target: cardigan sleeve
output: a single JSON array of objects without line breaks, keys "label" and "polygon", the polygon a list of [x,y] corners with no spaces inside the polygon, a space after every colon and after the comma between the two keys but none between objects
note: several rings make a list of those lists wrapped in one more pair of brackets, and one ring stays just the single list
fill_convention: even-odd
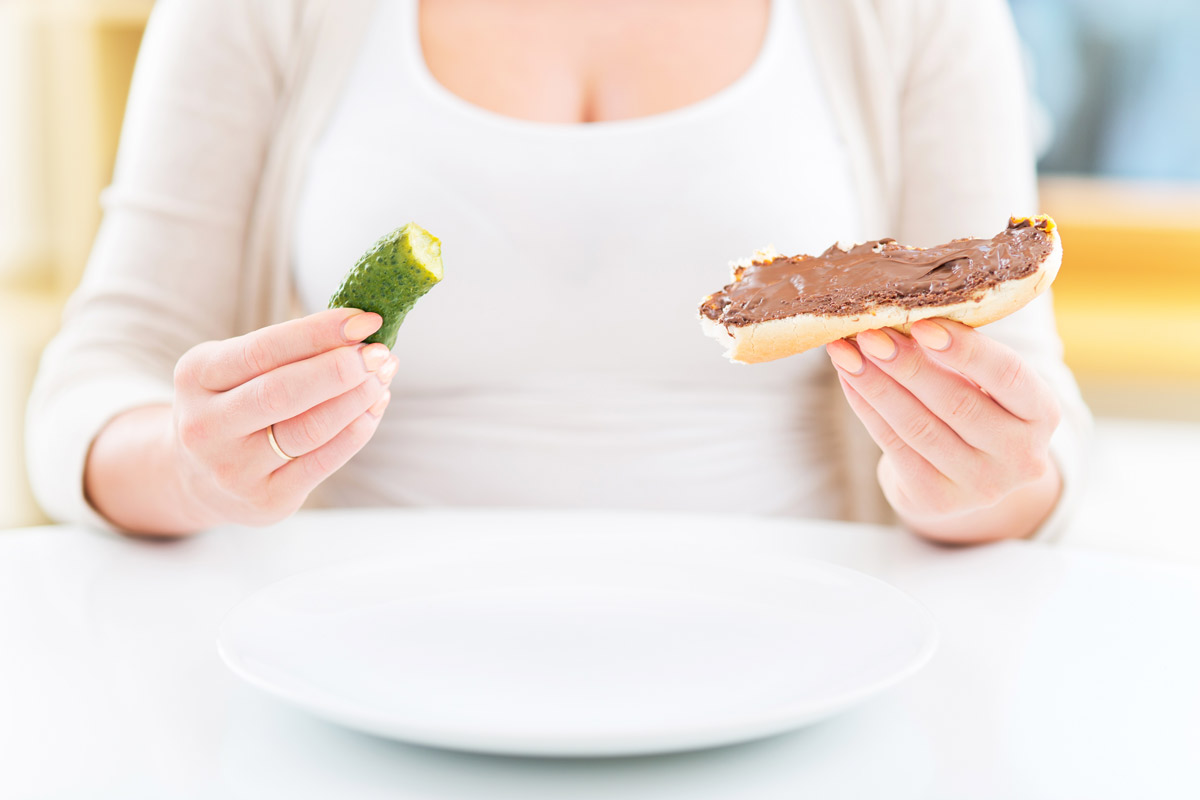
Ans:
[{"label": "cardigan sleeve", "polygon": [[[1004,0],[921,0],[905,4],[909,13],[886,20],[883,28],[897,34],[893,39],[908,46],[893,50],[893,68],[900,97],[898,128],[900,167],[896,238],[906,243],[928,245],[967,235],[991,236],[1004,228],[1010,215],[1028,215],[1038,211],[1026,88],[1014,26]],[[1063,359],[1049,293],[1012,315],[983,329],[986,334],[1018,351],[1053,388],[1064,414],[1051,443],[1051,452],[1062,474],[1065,489],[1058,505],[1037,536],[1050,539],[1060,535],[1079,497],[1092,418]],[[1068,236],[1063,269],[1080,268],[1071,262]]]},{"label": "cardigan sleeve", "polygon": [[81,284],[67,304],[61,331],[45,351],[28,407],[26,436],[28,469],[34,494],[53,519],[106,524],[83,497],[83,469],[92,440],[105,424],[119,413],[136,407],[172,402],[174,364],[187,349],[202,341],[232,336],[243,249],[282,84],[281,49],[286,38],[286,4],[278,0],[159,0],[147,27],[132,84],[113,182],[102,196],[103,219]]}]

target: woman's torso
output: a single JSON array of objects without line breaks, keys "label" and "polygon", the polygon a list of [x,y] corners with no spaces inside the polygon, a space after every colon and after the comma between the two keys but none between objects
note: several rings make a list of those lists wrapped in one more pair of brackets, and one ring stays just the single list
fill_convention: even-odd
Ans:
[{"label": "woman's torso", "polygon": [[749,510],[829,516],[839,513],[836,446],[825,412],[829,369],[822,352],[752,367],[727,364],[700,331],[695,306],[728,279],[726,263],[770,242],[785,253],[821,250],[835,239],[856,239],[859,226],[846,160],[806,54],[800,18],[790,3],[775,0],[761,50],[735,82],[684,108],[634,119],[584,124],[553,124],[519,120],[478,107],[438,83],[421,52],[416,0],[381,0],[342,100],[314,152],[298,211],[295,242],[297,287],[308,311],[321,308],[347,268],[379,234],[411,219],[442,237],[447,278],[409,315],[395,348],[402,365],[392,386],[393,402],[373,442],[325,486],[324,502],[384,504],[601,506],[724,511]]}]

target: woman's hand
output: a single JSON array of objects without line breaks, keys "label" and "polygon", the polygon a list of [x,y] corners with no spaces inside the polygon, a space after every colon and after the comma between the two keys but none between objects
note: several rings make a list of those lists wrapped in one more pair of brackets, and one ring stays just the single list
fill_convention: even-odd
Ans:
[{"label": "woman's hand", "polygon": [[[189,351],[179,360],[175,373],[174,429],[182,479],[199,504],[198,512],[219,522],[263,524],[281,520],[296,511],[315,487],[352,457],[372,436],[390,396],[387,388],[399,364],[383,344],[358,344],[383,324],[380,315],[336,308],[263,329],[229,340],[203,343]],[[278,447],[290,460],[276,452],[267,436],[270,427]]]},{"label": "woman's hand", "polygon": [[[381,327],[381,316],[352,309],[333,309],[222,341],[205,342],[188,351],[176,364],[174,405],[134,409],[113,419],[95,439],[85,469],[85,489],[92,504],[116,525],[134,533],[174,536],[222,523],[269,524],[291,515],[317,485],[348,461],[372,436],[391,395],[387,388],[399,364],[383,344],[361,345],[361,341]],[[271,445],[267,429],[272,430],[282,456]]]},{"label": "woman's hand", "polygon": [[1060,408],[1048,385],[1009,348],[960,323],[941,319],[914,322],[911,338],[891,329],[861,332],[854,343],[843,339],[826,346],[848,401],[883,453],[877,473],[882,490],[903,521],[917,533],[940,541],[965,543],[1026,536],[1035,531],[1056,503],[1062,482],[1048,451],[1049,440],[1060,419]]}]

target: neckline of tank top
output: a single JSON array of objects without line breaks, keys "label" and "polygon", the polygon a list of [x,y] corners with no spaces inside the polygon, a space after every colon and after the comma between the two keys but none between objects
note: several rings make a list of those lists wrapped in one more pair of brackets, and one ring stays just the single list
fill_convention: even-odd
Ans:
[{"label": "neckline of tank top", "polygon": [[782,11],[788,4],[788,0],[770,0],[767,29],[755,58],[749,67],[733,82],[700,100],[678,108],[643,116],[625,119],[584,123],[554,123],[523,119],[492,111],[462,98],[441,84],[428,68],[420,41],[418,20],[420,0],[407,0],[409,18],[404,31],[409,64],[419,89],[428,98],[466,119],[501,129],[539,135],[588,137],[633,133],[688,122],[708,115],[735,101],[766,74],[782,46],[781,39],[788,24],[800,31],[797,20],[784,18]]}]

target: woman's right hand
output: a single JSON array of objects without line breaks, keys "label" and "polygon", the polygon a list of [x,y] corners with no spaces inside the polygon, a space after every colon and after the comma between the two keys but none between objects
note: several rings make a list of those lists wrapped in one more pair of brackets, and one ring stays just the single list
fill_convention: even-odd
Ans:
[{"label": "woman's right hand", "polygon": [[[359,344],[383,324],[380,315],[351,309],[332,309],[225,340],[200,343],[178,361],[174,376],[173,441],[184,498],[196,504],[187,510],[198,528],[224,523],[267,524],[286,518],[299,508],[312,490],[359,451],[373,435],[390,397],[389,386],[399,363],[384,344]],[[272,428],[276,442],[286,457],[275,452],[267,435]]]}]

